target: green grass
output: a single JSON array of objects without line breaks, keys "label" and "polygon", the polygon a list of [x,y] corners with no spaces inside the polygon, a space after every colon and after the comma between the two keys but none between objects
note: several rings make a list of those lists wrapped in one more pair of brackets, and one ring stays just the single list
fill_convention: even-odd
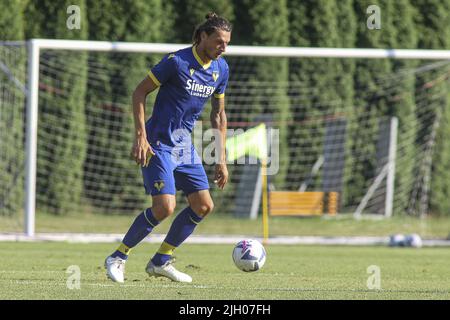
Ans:
[{"label": "green grass", "polygon": [[[423,219],[408,217],[394,217],[390,219],[374,220],[356,220],[349,216],[339,215],[335,218],[307,217],[270,217],[269,230],[271,235],[312,236],[388,236],[394,233],[418,233],[424,238],[435,238],[444,239],[448,237],[450,232],[450,217],[430,217]],[[94,233],[125,233],[133,220],[134,216],[117,216],[93,214],[85,214],[62,216],[57,216],[40,213],[36,215],[36,232],[71,232]],[[202,222],[196,230],[196,234],[243,234],[251,236],[262,236],[262,220],[237,219],[230,215],[218,214],[213,213]],[[21,219],[0,217],[0,232],[19,232],[23,231]],[[175,214],[158,226],[154,233],[166,233]]]},{"label": "green grass", "polygon": [[[185,245],[177,250],[176,266],[181,270],[189,273],[194,279],[192,284],[178,284],[165,279],[149,278],[144,271],[147,261],[158,246],[150,244],[142,244],[133,251],[127,264],[126,284],[113,283],[107,279],[102,265],[105,257],[115,248],[115,244],[22,243],[0,243],[3,258],[0,271],[0,299],[194,299],[222,299],[226,300],[245,299],[450,299],[450,270],[447,265],[450,260],[450,250],[442,248],[427,248],[347,247],[305,246],[282,246],[274,245],[267,247],[267,262],[259,272],[245,274],[234,267],[231,258],[232,245]],[[367,268],[371,265],[378,265],[381,271],[381,290],[371,290],[367,289]],[[65,271],[72,265],[78,265],[81,270],[81,290],[68,289],[66,284],[69,275]]]}]

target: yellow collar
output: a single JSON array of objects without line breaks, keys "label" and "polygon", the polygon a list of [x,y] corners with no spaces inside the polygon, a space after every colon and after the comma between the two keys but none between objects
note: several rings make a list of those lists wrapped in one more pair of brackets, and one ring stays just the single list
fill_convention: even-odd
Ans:
[{"label": "yellow collar", "polygon": [[198,54],[194,45],[192,48],[192,50],[193,54],[198,63],[206,70],[207,69],[210,67],[212,61],[210,61],[207,63],[203,62],[199,55]]}]

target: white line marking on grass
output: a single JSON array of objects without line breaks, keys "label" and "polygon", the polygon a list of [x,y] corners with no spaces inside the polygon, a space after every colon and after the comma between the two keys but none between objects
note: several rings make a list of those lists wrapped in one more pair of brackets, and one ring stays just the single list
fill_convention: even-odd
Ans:
[{"label": "white line marking on grass", "polygon": [[[38,233],[33,237],[29,237],[21,233],[0,233],[0,241],[13,242],[57,242],[80,243],[110,243],[121,242],[124,234],[102,234],[64,233]],[[387,246],[389,243],[389,237],[360,236],[342,237],[308,236],[276,236],[268,239],[268,244],[303,245],[338,245],[361,246]],[[250,237],[262,241],[262,238],[245,235],[193,235],[187,239],[186,243],[199,244],[234,244],[243,239]],[[433,240],[423,240],[423,247],[446,247],[450,246],[450,240]],[[164,239],[166,235],[158,234],[152,234],[151,236],[144,239],[143,242],[150,243],[161,243]]]}]

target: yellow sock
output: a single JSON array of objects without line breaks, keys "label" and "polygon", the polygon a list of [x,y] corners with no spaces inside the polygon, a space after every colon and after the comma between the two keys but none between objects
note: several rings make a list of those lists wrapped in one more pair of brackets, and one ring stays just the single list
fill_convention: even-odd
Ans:
[{"label": "yellow sock", "polygon": [[121,243],[119,247],[118,246],[117,251],[121,252],[123,254],[128,256],[132,249],[125,245],[126,244]]},{"label": "yellow sock", "polygon": [[157,252],[159,254],[169,255],[173,255],[173,251],[174,251],[176,247],[171,245],[166,242],[163,242]]}]

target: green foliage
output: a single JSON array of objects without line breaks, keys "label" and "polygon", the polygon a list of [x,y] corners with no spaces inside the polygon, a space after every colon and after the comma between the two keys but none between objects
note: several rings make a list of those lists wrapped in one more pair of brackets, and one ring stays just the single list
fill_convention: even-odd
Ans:
[{"label": "green foliage", "polygon": [[[335,85],[339,84],[338,94],[342,112],[347,120],[346,130],[345,153],[346,154],[343,178],[343,187],[340,196],[340,204],[341,208],[345,207],[348,203],[347,198],[347,190],[353,188],[349,180],[352,174],[354,158],[351,153],[352,139],[352,132],[354,132],[356,125],[354,107],[355,90],[354,83],[354,77],[356,62],[354,59],[338,59],[336,62],[336,80]],[[356,22],[357,24],[356,14],[353,8],[353,0],[338,1],[337,16],[337,31],[339,35],[336,46],[344,48],[354,48],[356,44]]]},{"label": "green foliage", "polygon": [[[88,156],[85,165],[85,179],[86,195],[94,206],[97,206],[96,210],[118,212],[122,210],[142,210],[150,198],[143,193],[141,172],[129,156],[134,137],[134,125],[132,111],[131,96],[136,87],[145,77],[150,66],[158,60],[158,56],[143,54],[113,54],[91,53],[92,65],[111,65],[117,68],[108,68],[108,73],[101,73],[102,80],[95,76],[88,88],[88,102],[87,107],[89,134],[90,140],[96,143],[89,143]],[[164,17],[162,10],[162,1],[158,0],[148,1],[142,1],[103,2],[92,1],[88,15],[89,22],[93,26],[98,24],[98,28],[91,27],[89,37],[93,40],[141,42],[161,42],[163,36],[161,29]],[[147,116],[151,114],[151,105],[154,97],[150,97],[146,100],[148,105]],[[105,6],[110,9],[105,11]]]},{"label": "green foliage", "polygon": [[[411,195],[415,173],[414,169],[417,167],[416,145],[415,144],[418,126],[415,96],[415,79],[414,75],[406,75],[397,80],[397,84],[394,91],[391,94],[388,115],[397,117],[399,121],[398,136],[398,145],[396,159],[396,167],[394,207],[401,210],[396,214],[406,213]],[[393,2],[392,15],[392,26],[395,32],[395,37],[389,46],[392,48],[413,49],[417,47],[417,33],[413,19],[416,13],[408,0],[402,0]],[[392,69],[394,73],[398,73],[401,69],[414,69],[417,65],[417,61],[411,60],[392,60]]]},{"label": "green foliage", "polygon": [[[358,203],[366,192],[371,179],[376,173],[376,146],[379,121],[380,117],[387,114],[389,104],[386,97],[379,97],[375,94],[384,88],[376,81],[391,72],[391,61],[387,59],[357,59],[356,64],[354,78],[355,91],[360,93],[354,99],[354,116],[356,127],[350,127],[350,133],[353,138],[351,142],[351,153],[365,155],[364,159],[353,165],[353,172],[350,178],[346,183],[350,186],[346,191],[346,200],[351,203]],[[366,24],[367,17],[366,10],[373,2],[366,0],[358,0],[353,3],[357,19],[356,42],[356,48],[389,48],[394,37],[392,25],[392,2],[387,0],[377,1],[381,11],[381,29],[369,30]]]},{"label": "green foliage", "polygon": [[[38,38],[61,39],[83,40],[87,38],[87,31],[88,27],[86,19],[86,12],[87,8],[85,0],[70,1],[66,0],[57,1],[41,0],[37,0],[33,1],[29,1],[25,7],[24,12],[25,32],[26,38]],[[67,14],[67,8],[72,5],[77,5],[80,9],[80,17],[81,21],[80,25],[80,29],[68,29],[66,23],[71,14]]]},{"label": "green foliage", "polygon": [[21,0],[0,0],[0,40],[23,40],[23,24],[22,13]]},{"label": "green foliage", "polygon": [[[189,43],[196,25],[202,22],[207,12],[214,11],[234,24],[231,44],[240,45],[383,48],[450,49],[450,6],[450,0],[321,0],[243,1],[207,0],[202,2],[191,0],[150,0],[100,1],[0,0],[0,40],[17,40],[28,38],[81,39],[115,41]],[[439,70],[418,78],[402,77],[391,93],[380,98],[373,93],[386,92],[390,84],[378,80],[402,69],[411,69],[418,65],[417,61],[381,59],[319,59],[239,58],[239,65],[244,65],[251,75],[244,80],[248,86],[248,95],[252,97],[251,106],[244,106],[239,101],[226,107],[247,109],[244,121],[252,121],[259,116],[268,113],[273,114],[274,126],[280,129],[280,172],[273,178],[277,188],[300,185],[323,150],[323,116],[344,116],[353,124],[347,128],[345,177],[343,195],[343,204],[359,202],[376,172],[376,142],[380,117],[399,117],[399,143],[403,146],[397,155],[395,208],[407,209],[415,175],[422,172],[421,163],[414,163],[416,151],[428,141],[436,117],[426,115],[416,104],[419,98],[416,92],[438,76]],[[57,214],[77,210],[73,204],[82,202],[83,195],[95,195],[88,199],[91,205],[114,210],[141,208],[147,200],[141,189],[142,179],[138,169],[128,157],[133,137],[133,122],[131,110],[131,95],[135,87],[147,75],[147,70],[160,59],[160,55],[137,54],[60,52],[46,58],[50,66],[57,66],[63,58],[66,72],[60,72],[51,81],[44,77],[40,97],[39,125],[38,168],[45,162],[52,165],[47,174],[38,176],[38,205],[44,205],[44,199],[52,199],[48,209]],[[450,98],[444,95],[450,91],[448,83],[437,82],[425,91],[431,97],[420,97],[422,104],[430,105],[433,113],[441,116],[433,158],[430,205],[433,212],[448,213],[450,208],[446,200],[450,182],[450,143],[447,137],[450,132]],[[66,10],[69,5],[79,5],[81,9],[81,30],[69,30],[66,26],[68,15]],[[368,30],[366,8],[374,4],[381,8],[381,30]],[[102,66],[108,72],[100,72],[86,84],[88,54],[90,65]],[[2,182],[11,183],[10,166],[15,157],[11,152],[1,167],[7,174]],[[310,90],[302,95],[293,95],[285,84],[289,81],[291,86],[301,84]],[[18,117],[12,126],[14,141],[24,140]],[[13,190],[20,208],[23,186],[18,182]],[[148,116],[156,93],[147,98]],[[365,160],[354,163],[354,154],[365,154]],[[106,150],[99,161],[95,150]],[[124,67],[109,68],[119,60]],[[444,97],[437,101],[430,98],[435,94]],[[232,68],[230,74],[231,81],[237,73]],[[320,186],[321,178],[317,177],[315,185]],[[109,195],[99,200],[96,194]],[[263,81],[274,85],[261,87]],[[5,129],[3,117],[0,124]],[[95,177],[95,185],[89,178]]]},{"label": "green foliage", "polygon": [[[399,118],[399,144],[401,148],[397,157],[398,161],[397,165],[395,207],[406,209],[412,186],[411,182],[414,174],[415,136],[414,131],[417,127],[417,122],[415,114],[414,87],[414,76],[398,78],[394,86],[392,80],[379,81],[392,72],[397,72],[403,68],[414,68],[416,62],[401,60],[375,59],[357,59],[356,64],[356,69],[354,73],[354,87],[358,94],[354,99],[354,111],[350,117],[350,150],[352,154],[365,154],[364,160],[352,163],[352,173],[345,175],[347,179],[346,183],[345,202],[350,203],[359,202],[369,186],[370,178],[379,173],[377,166],[376,150],[380,121],[388,121],[388,116],[395,116]],[[394,3],[389,1],[381,1],[376,4],[380,7],[381,29],[369,29],[366,24],[367,19],[366,8],[373,3],[369,1],[355,1],[354,6],[358,18],[357,41],[356,47],[371,48],[415,48],[417,41],[412,19],[413,15],[413,10],[408,1],[398,1]],[[378,94],[390,91],[382,98]],[[397,14],[402,11],[402,15]]]},{"label": "green foliage", "polygon": [[[5,215],[13,215],[19,212],[23,208],[24,194],[24,174],[23,170],[24,164],[24,159],[23,155],[24,145],[23,117],[25,110],[24,106],[25,100],[25,93],[18,87],[13,82],[3,71],[0,71],[0,88],[2,99],[0,117],[0,182],[2,185],[2,193],[0,193],[0,216]],[[10,1],[0,0],[0,8],[0,41],[5,40],[9,41],[22,40],[24,35],[21,8],[19,0]],[[17,48],[0,47],[0,60],[16,80],[20,81],[24,86],[25,82],[26,59],[25,50]],[[14,49],[18,53],[12,53]]]},{"label": "green foliage", "polygon": [[193,34],[197,25],[201,24],[205,19],[206,14],[210,12],[214,12],[221,16],[222,16],[232,23],[234,20],[233,5],[231,1],[227,0],[208,0],[204,1],[188,0],[173,0],[173,8],[176,10],[174,28],[176,33],[174,37],[175,42],[184,43],[191,43]]},{"label": "green foliage", "polygon": [[[247,81],[249,90],[248,95],[252,97],[250,114],[247,118],[252,122],[259,116],[268,113],[272,114],[275,129],[279,129],[280,141],[279,147],[280,153],[280,164],[279,171],[273,178],[276,185],[282,189],[284,185],[289,163],[288,129],[285,125],[290,117],[289,101],[285,84],[288,80],[288,58],[245,58],[239,63],[250,66],[252,72]],[[289,42],[288,15],[288,9],[286,1],[280,1],[274,2],[269,0],[265,1],[247,0],[245,1],[235,1],[235,9],[236,21],[240,22],[234,26],[237,34],[235,38],[237,44],[268,46],[287,46]],[[259,86],[260,82],[272,84],[269,86]]]},{"label": "green foliage", "polygon": [[[450,133],[450,108],[449,104],[450,98],[450,93],[447,97],[447,106],[442,108],[440,125],[438,130],[434,154],[430,190],[431,190],[430,209],[431,213],[436,213],[442,215],[450,216],[450,203],[448,200],[448,196],[450,193],[450,145],[449,141]],[[450,88],[447,84],[447,91],[450,92]]]},{"label": "green foliage", "polygon": [[[42,125],[38,126],[38,168],[45,169],[44,173],[38,171],[37,188],[37,196],[38,206],[47,206],[48,211],[57,214],[64,214],[78,209],[76,205],[80,203],[83,190],[83,168],[86,152],[85,100],[86,84],[86,54],[75,52],[59,52],[48,58],[49,65],[59,65],[64,58],[64,72],[60,72],[49,78],[41,79],[46,88],[40,92],[39,103],[39,120]],[[25,10],[24,16],[26,23],[26,36],[32,38],[87,39],[86,7],[84,1],[74,3],[70,1],[56,2],[49,0],[37,0],[29,3]],[[81,28],[72,30],[67,28],[66,23],[68,16],[66,10],[68,6],[73,4],[79,5],[81,10]],[[44,166],[50,164],[52,169]]]},{"label": "green foliage", "polygon": [[[312,88],[301,95],[295,94],[291,96],[291,108],[294,122],[290,127],[290,156],[291,162],[289,176],[293,179],[292,183],[297,189],[307,177],[318,158],[323,154],[324,124],[327,117],[333,116],[344,111],[343,107],[350,107],[342,104],[342,100],[348,100],[352,98],[351,73],[347,75],[347,79],[341,79],[341,82],[347,80],[347,90],[342,90],[336,81],[345,66],[334,59],[291,59],[289,69],[289,79],[293,87],[304,87]],[[290,23],[290,45],[295,46],[320,47],[336,47],[343,43],[339,36],[338,27],[344,28],[341,23],[350,27],[353,23],[351,15],[344,21],[338,21],[338,7],[335,1],[324,0],[320,1],[304,1],[300,4],[296,1],[289,1]],[[315,180],[315,185],[319,187],[320,177]],[[350,71],[353,67],[348,63],[345,67]],[[303,150],[308,150],[307,155]]]},{"label": "green foliage", "polygon": [[[417,81],[417,87],[422,89],[426,86],[426,92],[428,96],[424,98],[423,105],[430,105],[436,114],[440,114],[439,126],[433,154],[431,179],[430,190],[430,211],[437,214],[450,215],[450,206],[448,200],[448,192],[450,188],[450,164],[449,160],[450,156],[450,142],[449,138],[450,128],[450,95],[444,95],[450,91],[450,83],[443,81],[432,81],[439,77],[439,71],[431,72]],[[410,0],[417,10],[415,17],[416,28],[418,32],[418,47],[424,49],[450,49],[450,11],[450,0],[435,1],[429,0]],[[429,138],[436,117],[427,117],[429,120],[421,124],[421,135],[418,137],[424,137],[418,143],[425,143],[425,138]],[[437,100],[432,97],[438,95],[443,98]],[[418,110],[419,117],[421,115],[420,110]]]}]

